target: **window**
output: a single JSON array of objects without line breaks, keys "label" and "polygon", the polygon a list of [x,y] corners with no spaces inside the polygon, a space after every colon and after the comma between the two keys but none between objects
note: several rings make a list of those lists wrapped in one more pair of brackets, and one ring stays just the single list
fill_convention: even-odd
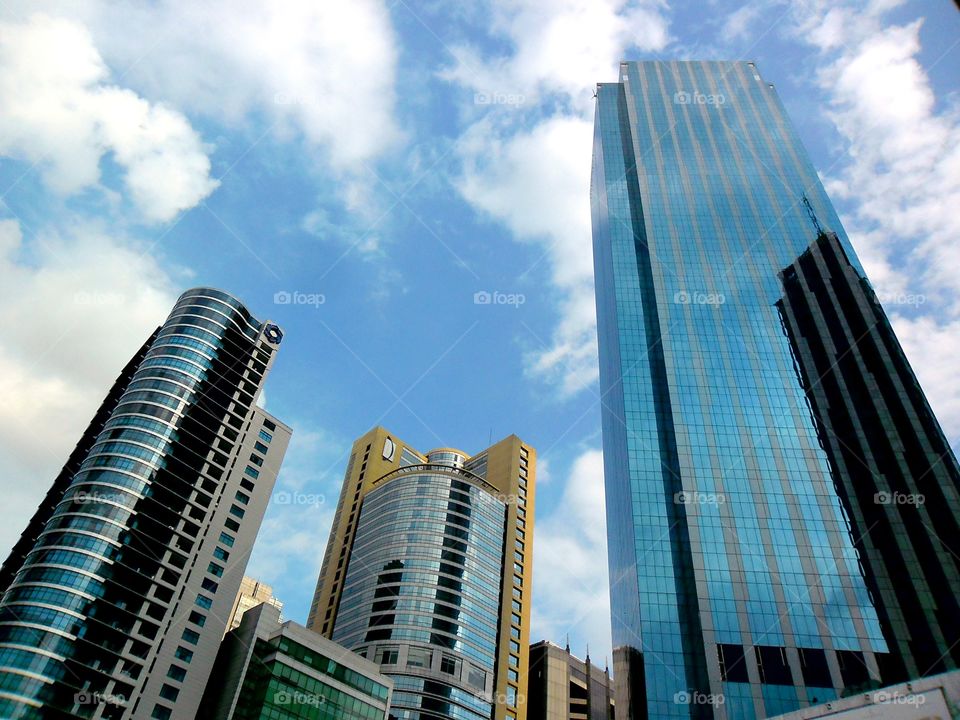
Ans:
[{"label": "window", "polygon": [[268,448],[269,447],[258,441],[256,441],[254,446],[257,451],[265,455],[268,451]]},{"label": "window", "polygon": [[521,623],[521,619],[519,615],[515,613],[511,613],[511,619],[512,623],[518,625]]},{"label": "window", "polygon": [[516,706],[517,688],[508,685],[507,692],[507,704],[511,706]]},{"label": "window", "polygon": [[206,617],[200,613],[195,611],[191,611],[188,620],[198,626],[203,627],[205,623]]},{"label": "window", "polygon": [[151,720],[170,720],[172,713],[171,709],[158,704],[154,708],[151,715]]},{"label": "window", "polygon": [[271,431],[276,431],[276,424],[268,419],[264,419],[263,427]]},{"label": "window", "polygon": [[511,667],[519,667],[519,659],[517,656],[510,654],[508,662]]},{"label": "window", "polygon": [[522,592],[519,588],[513,587],[512,590],[513,597],[518,599],[522,599]]},{"label": "window", "polygon": [[510,629],[510,633],[511,637],[519,639],[520,637],[520,633],[519,629],[515,627],[511,627]]},{"label": "window", "polygon": [[239,531],[239,527],[240,527],[238,522],[232,518],[227,518],[224,522],[225,527],[235,532]]},{"label": "window", "polygon": [[218,588],[218,584],[209,578],[203,578],[201,585],[202,589],[211,593],[215,593]]},{"label": "window", "polygon": [[264,430],[259,430],[259,438],[265,442],[269,444],[272,440],[272,435]]},{"label": "window", "polygon": [[235,499],[240,503],[245,505],[249,503],[250,497],[244,493],[238,491],[235,495]]},{"label": "window", "polygon": [[229,552],[224,549],[220,547],[216,547],[213,554],[213,557],[219,560],[227,561],[229,558]]},{"label": "window", "polygon": [[224,572],[224,567],[212,562],[208,564],[207,572],[216,577],[222,577]]},{"label": "window", "polygon": [[254,468],[247,466],[244,471],[244,473],[251,477],[255,479],[259,477],[259,471]]},{"label": "window", "polygon": [[245,478],[242,478],[240,484],[242,488],[248,491],[252,492],[255,487],[254,483],[249,480]]},{"label": "window", "polygon": [[182,635],[182,639],[192,644],[196,645],[199,641],[200,637],[199,633],[190,629],[184,629]]},{"label": "window", "polygon": [[460,661],[452,656],[444,655],[441,660],[440,667],[441,672],[451,675],[456,676],[459,674],[459,665]]},{"label": "window", "polygon": [[259,467],[262,466],[264,461],[263,458],[255,454],[250,454],[250,462]]},{"label": "window", "polygon": [[192,659],[194,652],[181,646],[180,646],[175,650],[175,655],[176,659],[180,660],[187,663],[190,663]]},{"label": "window", "polygon": [[474,666],[470,665],[468,669],[468,681],[470,685],[480,689],[485,689],[486,683],[486,672]]},{"label": "window", "polygon": [[202,595],[198,595],[195,601],[196,605],[204,609],[210,609],[212,605],[212,599]]},{"label": "window", "polygon": [[407,666],[419,668],[430,668],[432,661],[432,651],[422,648],[410,647],[408,651]]},{"label": "window", "polygon": [[514,682],[518,682],[518,672],[513,669],[508,669],[508,680]]},{"label": "window", "polygon": [[519,654],[520,648],[519,644],[515,641],[511,640],[510,643],[510,650],[511,652]]},{"label": "window", "polygon": [[166,676],[176,681],[181,682],[184,680],[186,673],[186,669],[176,665],[171,665]]},{"label": "window", "polygon": [[229,512],[236,517],[241,519],[245,516],[245,511],[241,508],[236,505],[232,505]]},{"label": "window", "polygon": [[398,650],[394,647],[389,647],[387,648],[378,648],[375,657],[375,662],[381,665],[396,665],[398,658]]},{"label": "window", "polygon": [[518,601],[514,600],[512,602],[512,610],[518,613],[521,612],[521,605]]},{"label": "window", "polygon": [[235,539],[231,536],[226,533],[221,532],[219,539],[220,542],[230,547],[234,546]]},{"label": "window", "polygon": [[176,701],[179,694],[179,690],[167,684],[163,684],[159,693],[162,698],[173,701]]}]

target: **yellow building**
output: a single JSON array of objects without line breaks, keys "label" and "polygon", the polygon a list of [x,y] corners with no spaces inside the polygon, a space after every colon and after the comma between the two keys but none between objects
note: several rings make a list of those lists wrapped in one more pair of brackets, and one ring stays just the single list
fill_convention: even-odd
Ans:
[{"label": "yellow building", "polygon": [[245,612],[251,608],[262,603],[267,603],[282,611],[283,603],[273,595],[272,587],[253,578],[244,576],[241,582],[240,588],[234,602],[226,629],[227,632],[238,627]]},{"label": "yellow building", "polygon": [[536,451],[513,435],[472,456],[448,447],[421,453],[379,426],[354,442],[308,621],[310,628],[377,662],[395,682],[394,711],[419,713],[408,717],[476,720],[526,718]]}]

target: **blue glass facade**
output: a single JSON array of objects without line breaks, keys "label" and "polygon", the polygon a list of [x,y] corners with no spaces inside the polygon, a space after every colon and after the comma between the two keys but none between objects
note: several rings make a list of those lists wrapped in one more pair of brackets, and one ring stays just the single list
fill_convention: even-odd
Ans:
[{"label": "blue glass facade", "polygon": [[619,82],[598,86],[591,194],[603,405],[602,412],[618,717],[760,717],[797,708],[877,677],[876,654],[887,650],[862,573],[850,531],[776,305],[784,290],[777,275],[817,237],[803,198],[823,224],[835,229],[850,258],[856,258],[821,184],[774,91],[748,62],[644,62],[621,64]]},{"label": "blue glass facade", "polygon": [[[212,613],[231,603],[244,568],[202,562],[194,569],[196,559],[212,553],[217,537],[229,539],[229,547],[249,551],[270,489],[264,482],[259,493],[251,482],[242,487],[229,468],[244,445],[252,417],[261,413],[253,406],[274,349],[261,340],[265,329],[235,298],[216,289],[198,288],[183,293],[168,318],[114,386],[110,408],[104,407],[58,480],[61,484],[37,513],[20,544],[32,548],[24,555],[15,551],[3,566],[10,580],[0,601],[0,716],[7,718],[92,718],[171,717],[173,703],[186,717],[200,697],[186,689],[185,678],[201,689],[209,669],[200,656],[214,654],[225,625]],[[164,653],[174,655],[183,662],[182,675],[165,679]],[[170,705],[152,704],[151,684],[165,688],[156,692]],[[244,508],[221,501],[228,490]],[[193,611],[214,608],[209,616]],[[238,520],[248,513],[243,529]]]},{"label": "blue glass facade", "polygon": [[486,720],[493,715],[492,693],[497,661],[506,506],[502,500],[483,488],[483,479],[457,467],[452,458],[430,455],[431,464],[403,468],[386,477],[365,497],[332,639],[380,664],[383,672],[395,681],[390,717],[412,720],[451,718],[459,720]]}]

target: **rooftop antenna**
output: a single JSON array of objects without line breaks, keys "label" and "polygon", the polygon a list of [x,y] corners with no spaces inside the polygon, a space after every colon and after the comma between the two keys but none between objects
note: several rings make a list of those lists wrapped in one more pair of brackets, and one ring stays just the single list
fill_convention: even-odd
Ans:
[{"label": "rooftop antenna", "polygon": [[802,201],[809,217],[817,232],[817,236],[819,237],[824,234],[823,230],[808,198],[805,193],[802,196]]},{"label": "rooftop antenna", "polygon": [[569,634],[568,632],[566,636],[566,641],[565,650],[568,654],[570,653]]}]

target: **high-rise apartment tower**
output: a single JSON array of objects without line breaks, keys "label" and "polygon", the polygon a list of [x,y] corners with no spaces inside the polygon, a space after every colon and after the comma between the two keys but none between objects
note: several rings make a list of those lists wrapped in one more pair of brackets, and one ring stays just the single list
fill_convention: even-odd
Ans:
[{"label": "high-rise apartment tower", "polygon": [[291,433],[290,429],[258,407],[256,401],[283,337],[276,324],[258,322],[236,298],[212,288],[196,288],[181,295],[169,317],[122,372],[3,568],[4,593],[0,602],[0,716],[12,718],[151,718],[193,718],[213,663]]}]

